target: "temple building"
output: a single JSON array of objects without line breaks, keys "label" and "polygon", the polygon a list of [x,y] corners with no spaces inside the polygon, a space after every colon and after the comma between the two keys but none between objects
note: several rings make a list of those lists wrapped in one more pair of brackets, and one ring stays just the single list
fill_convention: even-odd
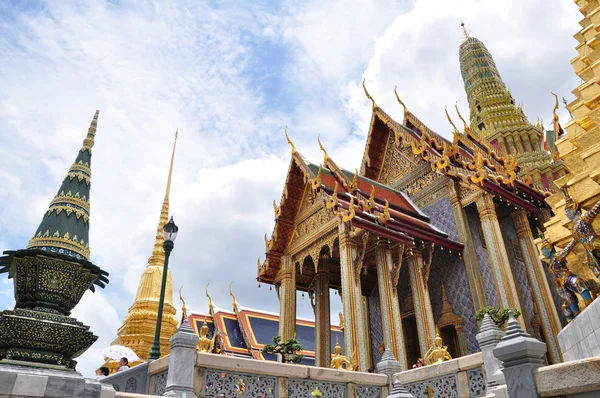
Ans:
[{"label": "temple building", "polygon": [[390,350],[406,370],[426,354],[438,328],[453,357],[477,352],[475,311],[487,306],[518,309],[522,314],[518,319],[523,327],[548,345],[547,362],[562,361],[556,336],[566,321],[557,309],[560,299],[535,244],[536,232],[552,215],[546,199],[554,193],[553,179],[566,172],[563,164],[541,150],[542,126],[532,126],[512,98],[501,79],[489,52],[481,42],[467,34],[460,48],[460,63],[470,108],[470,124],[455,110],[463,126],[459,131],[447,112],[454,133],[450,142],[429,128],[396,96],[404,111],[403,120],[396,121],[380,108],[365,87],[365,93],[372,103],[372,116],[360,171],[350,172],[339,167],[319,142],[325,156],[321,165],[305,161],[291,141],[291,160],[280,203],[275,206],[275,225],[270,237],[266,239],[266,259],[258,265],[258,282],[275,285],[280,302],[279,334],[285,339],[296,334],[296,290],[306,291],[315,298],[315,357],[317,366],[326,366],[331,344],[328,334],[319,331],[329,329],[329,288],[340,291],[345,322],[344,337],[346,355],[359,370],[365,371],[379,361],[382,346]]},{"label": "temple building", "polygon": [[[266,344],[272,344],[272,338],[278,335],[279,315],[253,309],[245,308],[238,304],[236,298],[231,291],[233,311],[227,311],[215,308],[209,295],[207,286],[206,293],[209,299],[209,311],[205,314],[189,314],[188,319],[197,334],[201,337],[201,328],[205,323],[208,327],[207,338],[214,339],[215,343],[212,352],[224,355],[263,360],[278,360],[274,354],[265,354],[261,352]],[[296,338],[304,350],[298,353],[304,355],[301,364],[313,366],[315,362],[315,352],[314,348],[315,336],[315,322],[310,320],[296,319]],[[343,347],[343,333],[339,326],[331,325],[330,330],[330,337],[333,342],[337,341]],[[333,346],[330,352],[333,353]]]},{"label": "temple building", "polygon": [[[549,241],[560,248],[566,248],[574,239],[576,243],[566,260],[570,270],[585,280],[598,280],[594,270],[598,270],[600,239],[596,231],[600,231],[600,220],[596,217],[600,200],[600,150],[598,117],[600,117],[600,93],[599,89],[600,64],[597,60],[600,52],[596,45],[598,41],[597,33],[600,28],[600,22],[598,18],[600,7],[597,2],[580,0],[577,4],[584,17],[580,22],[582,30],[573,36],[579,42],[576,47],[577,55],[571,62],[575,72],[581,79],[581,84],[571,92],[577,97],[567,107],[572,117],[564,126],[564,134],[560,134],[563,130],[560,126],[558,116],[554,114],[554,144],[551,149],[568,168],[569,173],[555,181],[556,185],[562,188],[562,192],[557,191],[545,200],[552,206],[554,216],[545,223]],[[567,210],[579,207],[579,219],[582,223],[577,223],[577,213],[572,221],[567,215]]]},{"label": "temple building", "polygon": [[[165,196],[163,201],[156,233],[152,254],[148,260],[148,264],[142,275],[133,304],[129,309],[122,326],[117,331],[117,337],[112,344],[122,345],[131,348],[139,357],[142,362],[148,360],[150,352],[154,339],[165,256],[164,247],[163,226],[168,222],[169,210],[169,198],[175,155],[177,137],[176,133],[171,159]],[[172,279],[170,270],[168,270],[161,328],[160,345],[161,356],[167,355],[170,351],[169,339],[175,333],[178,323],[176,316],[176,309],[173,304]],[[108,366],[112,371],[118,368],[118,362],[111,361]]]}]

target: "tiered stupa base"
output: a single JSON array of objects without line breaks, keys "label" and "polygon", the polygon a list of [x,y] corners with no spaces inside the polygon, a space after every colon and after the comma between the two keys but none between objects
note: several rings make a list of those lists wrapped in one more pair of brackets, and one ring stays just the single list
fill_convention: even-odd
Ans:
[{"label": "tiered stupa base", "polygon": [[54,365],[62,368],[74,370],[76,363],[72,358],[81,354],[96,341],[97,337],[89,331],[89,327],[78,321],[74,318],[63,315],[34,310],[20,309],[0,311],[0,363],[11,361],[26,361],[28,366]]}]

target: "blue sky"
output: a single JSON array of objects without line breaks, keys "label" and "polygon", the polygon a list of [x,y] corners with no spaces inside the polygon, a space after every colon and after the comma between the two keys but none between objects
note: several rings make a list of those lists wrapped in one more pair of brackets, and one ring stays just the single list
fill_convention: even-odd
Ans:
[{"label": "blue sky", "polygon": [[[102,359],[96,350],[111,343],[132,300],[151,249],[165,186],[174,129],[180,132],[170,208],[181,230],[172,258],[174,288],[184,285],[188,306],[199,313],[207,308],[202,288],[209,282],[216,305],[229,310],[231,303],[226,286],[232,281],[240,305],[272,311],[279,310],[275,292],[255,285],[256,259],[264,253],[263,234],[272,230],[272,200],[280,198],[290,153],[282,132],[286,125],[300,153],[316,163],[323,158],[315,142],[318,133],[335,161],[349,170],[359,166],[372,109],[359,84],[365,77],[371,94],[385,111],[400,120],[402,112],[392,93],[395,85],[407,106],[434,130],[446,135],[450,130],[442,110],[457,102],[466,113],[466,101],[458,64],[461,19],[490,50],[502,76],[533,123],[538,116],[550,123],[553,91],[568,98],[578,82],[569,62],[575,55],[573,34],[577,33],[581,16],[572,0],[543,1],[359,0],[254,2],[212,1],[86,1],[71,2],[11,1],[0,4],[0,216],[0,250],[24,248],[75,157],[96,109],[101,110],[93,162],[90,245],[94,262],[111,273],[109,285],[104,291],[86,294],[74,314],[100,336],[95,346],[80,358],[80,370],[89,376]],[[0,279],[0,308],[12,307],[12,281]],[[312,317],[308,300],[299,300],[298,316]]]}]

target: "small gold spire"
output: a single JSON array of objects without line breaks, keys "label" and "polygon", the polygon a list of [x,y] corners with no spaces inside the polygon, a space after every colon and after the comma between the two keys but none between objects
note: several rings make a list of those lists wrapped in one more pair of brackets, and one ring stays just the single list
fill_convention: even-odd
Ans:
[{"label": "small gold spire", "polygon": [[351,183],[351,190],[353,191],[358,189],[358,181],[359,175],[358,170],[359,169],[355,168],[355,175],[354,173],[353,179]]},{"label": "small gold spire", "polygon": [[405,114],[408,113],[408,109],[407,107],[400,98],[397,92],[397,86],[394,87],[394,92],[397,100],[400,105],[404,108],[404,112]]},{"label": "small gold spire", "polygon": [[214,311],[214,308],[212,299],[210,295],[209,296],[208,288],[209,284],[207,284],[205,288],[205,292],[206,296],[209,300],[209,311],[211,312],[211,316]]},{"label": "small gold spire", "polygon": [[371,100],[373,107],[373,109],[376,109],[377,107],[377,105],[375,101],[371,95],[369,93],[366,87],[365,83],[365,79],[363,77],[362,85],[366,96]]},{"label": "small gold spire", "polygon": [[325,163],[329,160],[329,156],[327,152],[323,146],[320,140],[320,134],[318,134],[318,141],[320,148],[324,153],[324,161]]},{"label": "small gold spire", "polygon": [[94,145],[94,140],[97,128],[97,123],[99,115],[99,110],[96,110],[95,114],[88,130],[88,133],[86,137],[83,142],[83,145],[82,150],[86,149],[91,152],[91,149]]},{"label": "small gold spire", "polygon": [[468,132],[470,129],[468,124],[462,116],[457,105],[457,103],[455,103],[455,108],[459,118],[463,123],[464,132]]},{"label": "small gold spire", "polygon": [[290,139],[288,134],[287,131],[288,127],[286,125],[284,132],[285,136],[287,140],[288,144],[290,144],[292,148],[292,155],[296,154],[296,149],[294,145]]},{"label": "small gold spire", "polygon": [[230,295],[233,299],[233,308],[236,313],[238,310],[238,304],[235,296],[232,291],[232,286],[233,282],[230,282],[229,287],[229,291]]},{"label": "small gold spire", "polygon": [[468,38],[470,34],[470,30],[467,30],[467,29],[463,21],[461,21],[462,32],[463,34],[463,39],[467,39]]},{"label": "small gold spire", "polygon": [[182,285],[179,290],[179,297],[182,302],[182,317],[181,321],[183,324],[183,322],[187,317],[187,310],[185,301],[183,297],[182,296],[182,291],[183,285]]},{"label": "small gold spire", "polygon": [[158,266],[162,267],[164,264],[164,252],[163,243],[164,245],[163,229],[164,225],[168,223],[169,207],[169,199],[172,177],[175,156],[178,131],[176,131],[175,136],[171,159],[165,195],[160,215],[152,254],[148,261],[148,266]]}]

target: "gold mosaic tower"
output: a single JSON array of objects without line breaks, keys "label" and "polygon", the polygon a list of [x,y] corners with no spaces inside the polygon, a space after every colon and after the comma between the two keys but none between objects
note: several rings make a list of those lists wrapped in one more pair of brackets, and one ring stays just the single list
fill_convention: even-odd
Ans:
[{"label": "gold mosaic tower", "polygon": [[[165,257],[163,246],[164,241],[163,234],[163,226],[168,222],[169,206],[169,198],[175,154],[177,135],[174,143],[165,195],[156,232],[156,236],[152,254],[148,261],[148,265],[141,278],[133,305],[130,307],[123,324],[118,330],[118,336],[114,343],[131,348],[143,361],[147,361],[153,343],[159,303],[163,268]],[[169,354],[170,350],[169,339],[176,332],[178,321],[175,315],[176,310],[173,304],[172,279],[170,271],[168,271],[161,331],[160,344],[161,355]]]},{"label": "gold mosaic tower", "polygon": [[[555,182],[560,187],[567,186],[569,195],[584,208],[584,213],[600,200],[600,142],[598,138],[600,131],[599,125],[600,117],[600,63],[597,59],[600,55],[599,40],[597,36],[600,29],[600,7],[597,1],[580,0],[575,1],[584,17],[580,22],[582,30],[574,35],[578,42],[576,49],[578,54],[571,62],[575,72],[581,79],[581,84],[571,92],[577,97],[567,106],[573,117],[564,127],[566,133],[555,143],[560,157],[570,172]],[[556,193],[547,199],[555,214],[545,225],[549,240],[558,247],[564,248],[572,238],[572,224],[565,214],[565,199],[561,193]],[[594,275],[588,266],[588,261],[583,246],[577,244],[567,259],[569,268],[583,279],[594,279]],[[596,231],[600,231],[600,218],[596,218],[593,224]]]},{"label": "gold mosaic tower", "polygon": [[470,120],[471,128],[477,130],[499,150],[511,154],[516,152],[518,156],[518,163],[521,168],[520,175],[524,175],[529,170],[535,182],[548,188],[552,187],[553,181],[566,173],[565,165],[560,161],[552,163],[550,155],[542,148],[544,137],[543,125],[539,123],[535,126],[530,123],[524,113],[521,105],[517,105],[510,91],[502,80],[492,56],[484,44],[478,39],[473,37],[465,30],[465,39],[461,45],[459,52],[461,72],[470,110]]}]

